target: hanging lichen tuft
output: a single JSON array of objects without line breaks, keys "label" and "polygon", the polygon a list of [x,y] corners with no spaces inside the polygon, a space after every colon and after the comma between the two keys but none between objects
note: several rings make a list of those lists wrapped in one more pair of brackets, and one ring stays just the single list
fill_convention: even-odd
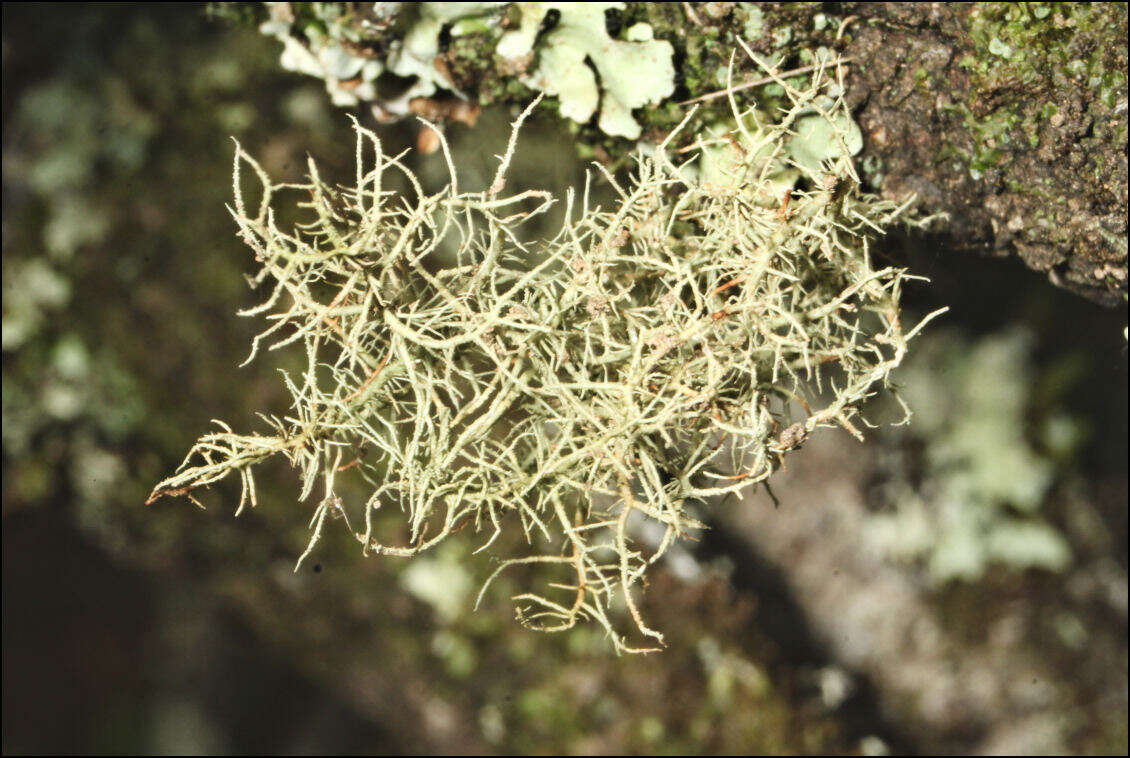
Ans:
[{"label": "hanging lichen tuft", "polygon": [[[524,533],[529,553],[504,556],[492,577],[520,564],[534,564],[555,576],[513,598],[521,623],[550,632],[592,620],[603,626],[618,651],[658,650],[664,636],[647,625],[636,603],[644,574],[672,544],[701,528],[691,509],[767,480],[786,455],[820,427],[837,425],[858,436],[860,404],[883,387],[921,325],[905,331],[898,304],[906,272],[873,265],[869,243],[902,216],[905,207],[862,193],[853,167],[846,109],[819,71],[807,90],[781,82],[793,104],[778,124],[735,113],[735,132],[702,138],[694,150],[670,155],[667,144],[639,155],[629,180],[605,174],[618,199],[608,208],[593,205],[588,187],[559,199],[537,190],[507,195],[507,170],[525,113],[518,119],[492,185],[481,192],[464,189],[440,136],[451,174],[447,188],[428,195],[399,158],[386,154],[375,135],[357,124],[355,186],[343,190],[324,183],[311,160],[306,184],[275,184],[243,149],[236,150],[234,219],[260,267],[253,283],[268,288],[263,303],[242,315],[268,318],[251,351],[301,346],[308,360],[302,376],[285,378],[294,402],[287,416],[263,415],[265,432],[239,435],[226,428],[201,438],[178,472],[157,486],[150,498],[186,494],[236,473],[244,483],[240,508],[255,503],[254,465],[273,455],[285,456],[303,475],[299,500],[316,497],[308,555],[325,529],[348,528],[369,554],[409,556],[431,549],[458,530],[477,531],[490,551],[504,532]],[[552,240],[529,240],[522,224],[563,201],[567,219]],[[807,134],[821,131],[840,146],[797,161],[794,131],[802,118]],[[394,546],[377,532],[374,513],[391,507],[404,512],[407,540]],[[274,211],[296,195],[309,220],[291,231],[278,228]],[[364,477],[371,491],[365,501],[343,501],[334,483],[345,475]],[[239,175],[249,168],[262,183],[262,200],[253,208],[244,200]],[[699,155],[726,144],[739,155],[698,171]],[[661,526],[658,545],[645,549],[637,539],[640,518]],[[412,191],[393,193],[395,173]]]}]

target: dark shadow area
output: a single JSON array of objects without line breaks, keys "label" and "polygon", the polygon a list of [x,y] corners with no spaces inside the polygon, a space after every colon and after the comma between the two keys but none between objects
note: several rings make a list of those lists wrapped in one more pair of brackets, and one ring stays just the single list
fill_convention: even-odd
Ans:
[{"label": "dark shadow area", "polygon": [[41,509],[5,518],[3,533],[3,748],[5,754],[144,753],[154,749],[192,753],[215,751],[225,754],[402,754],[406,748],[387,730],[358,714],[331,692],[297,671],[291,662],[272,654],[235,613],[202,594],[199,585],[169,575],[119,567],[107,554],[74,530],[57,510]]}]

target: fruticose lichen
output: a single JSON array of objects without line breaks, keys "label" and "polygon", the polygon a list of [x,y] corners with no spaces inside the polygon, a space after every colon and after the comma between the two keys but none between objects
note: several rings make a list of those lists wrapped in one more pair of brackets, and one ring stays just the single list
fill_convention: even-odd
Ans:
[{"label": "fruticose lichen", "polygon": [[[592,620],[604,628],[618,652],[658,650],[664,637],[646,624],[635,597],[647,571],[674,543],[701,528],[695,508],[764,481],[818,427],[838,425],[859,437],[860,404],[882,387],[922,325],[904,330],[898,306],[906,272],[873,264],[869,242],[903,215],[905,206],[864,194],[846,152],[815,166],[795,163],[803,188],[781,195],[770,177],[799,118],[822,113],[839,139],[844,107],[820,71],[807,89],[784,88],[794,105],[777,124],[735,114],[736,131],[714,138],[765,158],[760,171],[737,171],[728,183],[704,183],[689,170],[695,151],[640,150],[630,179],[603,174],[618,198],[608,208],[593,205],[589,186],[558,199],[541,190],[506,194],[508,168],[524,111],[489,188],[463,188],[440,135],[451,184],[429,195],[404,164],[358,123],[354,186],[340,190],[321,179],[312,160],[305,184],[276,184],[242,148],[236,149],[234,219],[260,267],[253,283],[270,287],[262,304],[243,313],[270,321],[251,351],[302,345],[307,365],[301,376],[284,378],[294,401],[288,415],[262,415],[266,432],[240,435],[226,426],[201,438],[177,473],[157,485],[151,496],[187,495],[235,473],[242,481],[241,509],[256,502],[254,466],[280,455],[301,472],[303,501],[318,488],[308,555],[325,529],[347,528],[368,553],[406,557],[424,553],[464,528],[487,535],[480,550],[497,549],[503,533],[524,535],[530,552],[504,559],[480,591],[480,599],[500,572],[520,567],[549,574],[545,588],[512,597],[521,624],[555,632]],[[552,239],[528,240],[522,226],[562,200],[566,220]],[[310,218],[289,232],[278,227],[275,210],[296,192]],[[406,521],[396,546],[378,533],[378,510],[400,508]],[[635,538],[641,518],[661,527],[658,547],[647,552]],[[339,496],[345,479],[361,480],[370,493],[361,503]],[[262,184],[261,200],[249,205],[240,182],[248,169]],[[635,642],[621,629],[629,619]]]},{"label": "fruticose lichen", "polygon": [[[716,124],[705,131],[714,138],[702,143],[702,155],[699,165],[703,182],[711,186],[740,184],[752,175],[761,176],[766,185],[765,191],[777,198],[792,189],[804,175],[819,174],[825,162],[851,158],[862,149],[862,137],[858,126],[847,112],[836,108],[834,99],[820,95],[804,108],[794,110],[788,123],[790,130],[780,144],[766,145],[751,153],[737,142],[726,139],[725,135],[736,128],[733,122]],[[744,117],[744,128],[756,130],[771,119],[764,111],[755,107],[749,109]]]}]

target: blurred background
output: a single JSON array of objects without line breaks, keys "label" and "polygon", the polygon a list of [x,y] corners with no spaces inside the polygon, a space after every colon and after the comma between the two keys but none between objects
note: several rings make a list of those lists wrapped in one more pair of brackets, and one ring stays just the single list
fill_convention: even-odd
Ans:
[{"label": "blurred background", "polygon": [[[426,752],[645,753],[1127,752],[1127,310],[1106,310],[1057,289],[1021,266],[955,253],[926,238],[890,239],[887,253],[934,281],[906,297],[911,314],[949,305],[952,311],[927,332],[898,378],[917,414],[911,426],[873,431],[863,445],[827,429],[793,457],[775,485],[779,509],[762,493],[720,504],[708,514],[712,529],[656,571],[643,604],[670,644],[662,656],[616,658],[597,628],[551,636],[530,633],[513,622],[504,584],[473,614],[473,595],[492,566],[470,533],[415,561],[363,557],[343,534],[326,539],[298,575],[291,570],[306,541],[309,507],[295,502],[296,476],[284,466],[262,469],[259,508],[235,520],[238,492],[221,485],[204,512],[179,499],[141,504],[215,417],[251,430],[256,410],[282,412],[288,403],[276,353],[240,369],[256,324],[233,314],[256,301],[243,278],[252,268],[227,212],[233,135],[276,177],[298,177],[310,153],[331,176],[351,170],[352,140],[345,112],[330,105],[322,83],[280,70],[277,41],[214,19],[198,5],[5,5],[3,11],[3,743],[4,753],[422,753]],[[568,133],[545,118],[526,128],[512,176],[558,191],[584,176]],[[487,111],[475,127],[448,129],[468,186],[489,182],[492,154],[503,151],[509,113]],[[389,153],[416,144],[414,126],[381,127]],[[442,184],[441,157],[412,158],[423,178]],[[878,405],[875,418],[896,418],[895,410]]]}]

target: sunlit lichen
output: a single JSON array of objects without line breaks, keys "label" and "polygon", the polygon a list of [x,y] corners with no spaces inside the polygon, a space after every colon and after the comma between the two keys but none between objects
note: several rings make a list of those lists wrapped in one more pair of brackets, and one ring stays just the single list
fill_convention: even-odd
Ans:
[{"label": "sunlit lichen", "polygon": [[[432,96],[438,89],[455,90],[454,84],[437,68],[435,61],[440,51],[440,36],[445,24],[452,26],[455,21],[475,18],[495,10],[507,3],[493,2],[428,2],[419,4],[419,16],[408,30],[402,42],[389,58],[389,70],[396,75],[412,79],[414,83],[396,99],[400,103],[408,103],[412,98]],[[402,111],[394,105],[385,104],[384,107],[394,113]]]},{"label": "sunlit lichen", "polygon": [[375,80],[385,69],[381,62],[348,52],[340,41],[333,34],[308,24],[304,30],[305,42],[294,36],[291,29],[295,19],[288,3],[271,3],[271,19],[261,24],[260,31],[280,40],[285,46],[279,62],[284,69],[316,77],[324,80],[333,104],[340,106],[350,106],[375,99],[377,95]]},{"label": "sunlit lichen", "polygon": [[[523,71],[529,60],[537,59],[530,73],[518,77],[528,86],[559,98],[561,114],[583,124],[599,111],[598,126],[606,134],[637,139],[641,130],[631,110],[666,99],[674,90],[673,46],[667,41],[654,39],[651,27],[644,22],[632,25],[619,40],[608,34],[605,11],[624,8],[624,3],[515,2],[519,19],[518,27],[504,33],[499,22],[506,3],[494,2],[424,3],[388,9],[382,30],[371,37],[389,51],[383,57],[356,43],[361,30],[376,26],[366,17],[346,21],[335,3],[310,4],[318,23],[301,23],[290,3],[271,3],[271,19],[261,26],[261,30],[283,42],[282,67],[323,79],[334,103],[345,107],[368,101],[383,118],[408,114],[410,101],[443,92],[464,97],[441,63],[441,38],[445,30],[453,37],[472,32],[486,32],[496,55],[516,71]],[[379,78],[386,72],[406,84],[382,93]],[[537,37],[548,12],[559,14],[553,28],[541,38]]]}]

